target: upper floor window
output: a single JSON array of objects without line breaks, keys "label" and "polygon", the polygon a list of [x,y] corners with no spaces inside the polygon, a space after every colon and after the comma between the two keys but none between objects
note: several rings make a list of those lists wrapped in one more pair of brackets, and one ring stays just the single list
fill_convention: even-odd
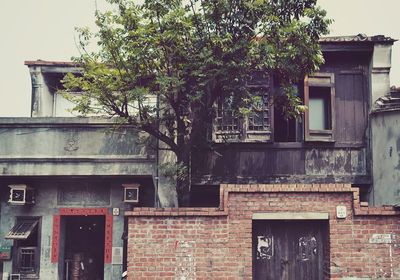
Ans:
[{"label": "upper floor window", "polygon": [[305,121],[305,141],[334,141],[334,115],[335,92],[334,73],[316,73],[306,77],[304,83],[304,102],[308,109],[305,113],[304,117]]},{"label": "upper floor window", "polygon": [[335,82],[333,73],[315,73],[304,78],[304,91],[302,83],[294,86],[298,96],[304,100],[304,104],[308,108],[304,114],[304,118],[292,119],[285,118],[285,113],[278,103],[272,102],[272,84],[270,79],[260,79],[259,82],[254,81],[248,85],[254,95],[260,97],[250,110],[252,112],[243,117],[238,117],[232,109],[232,100],[228,99],[217,103],[217,112],[213,128],[213,140],[216,142],[287,142],[320,141],[330,142],[334,141],[335,121]]},{"label": "upper floor window", "polygon": [[256,97],[250,109],[250,113],[239,116],[232,108],[233,98],[217,101],[216,116],[213,127],[213,140],[216,142],[247,142],[270,141],[272,133],[271,127],[272,119],[271,120],[272,110],[270,105],[271,89],[269,76],[265,75],[254,81],[250,81],[247,85],[254,96]]}]

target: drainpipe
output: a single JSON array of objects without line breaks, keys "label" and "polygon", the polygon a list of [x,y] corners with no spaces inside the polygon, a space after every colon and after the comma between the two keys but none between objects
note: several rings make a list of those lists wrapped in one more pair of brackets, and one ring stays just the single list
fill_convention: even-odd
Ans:
[{"label": "drainpipe", "polygon": [[[158,138],[156,140],[156,167],[155,186],[154,205],[157,207],[159,207],[158,193],[159,185],[159,146],[160,142]],[[160,106],[160,98],[159,93],[157,93],[156,104],[156,110],[157,128],[159,131],[160,127],[160,122],[159,118],[160,116],[159,112]]]}]

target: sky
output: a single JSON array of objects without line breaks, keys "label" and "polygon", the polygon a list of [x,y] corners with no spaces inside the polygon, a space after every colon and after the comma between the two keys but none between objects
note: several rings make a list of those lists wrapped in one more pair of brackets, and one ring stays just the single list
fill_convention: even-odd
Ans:
[{"label": "sky", "polygon": [[[31,90],[31,83],[28,68],[24,65],[24,61],[38,59],[56,61],[69,61],[71,57],[79,55],[76,45],[76,36],[75,27],[87,26],[94,29],[94,12],[97,6],[101,10],[108,7],[104,0],[0,0],[0,117],[23,117],[30,116]],[[327,11],[328,17],[334,20],[330,28],[332,36],[345,35],[355,35],[361,33],[371,36],[380,34],[400,40],[400,21],[397,14],[400,9],[400,0],[318,0],[319,5]],[[391,84],[400,86],[400,41],[394,44],[392,55]]]}]

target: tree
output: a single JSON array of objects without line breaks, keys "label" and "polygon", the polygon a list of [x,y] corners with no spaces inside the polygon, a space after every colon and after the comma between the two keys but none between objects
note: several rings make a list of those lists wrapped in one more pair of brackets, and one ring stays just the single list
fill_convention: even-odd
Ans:
[{"label": "tree", "polygon": [[[301,114],[305,110],[300,101],[291,90],[291,86],[305,75],[318,69],[323,60],[318,42],[320,35],[326,34],[329,23],[325,11],[316,6],[316,0],[149,0],[140,5],[128,0],[107,0],[115,6],[115,10],[102,13],[96,12],[98,32],[93,34],[86,28],[79,29],[82,55],[74,60],[82,67],[82,73],[78,75],[69,74],[63,79],[67,91],[82,90],[83,94],[72,99],[76,104],[75,110],[83,114],[93,113],[119,117],[124,122],[155,137],[176,155],[178,172],[177,183],[178,200],[181,206],[187,205],[189,196],[191,152],[199,139],[204,139],[204,123],[208,123],[213,118],[215,101],[229,98],[236,112],[246,114],[256,99],[245,84],[255,71],[272,72],[279,85],[285,92],[285,98],[280,103],[288,114],[294,116]],[[89,42],[93,37],[98,41],[99,51],[90,53],[86,50]]]}]

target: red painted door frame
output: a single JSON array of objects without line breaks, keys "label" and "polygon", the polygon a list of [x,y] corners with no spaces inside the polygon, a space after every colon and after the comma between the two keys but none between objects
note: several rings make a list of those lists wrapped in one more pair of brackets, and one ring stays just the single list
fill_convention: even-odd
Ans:
[{"label": "red painted door frame", "polygon": [[52,248],[51,263],[58,263],[60,240],[60,226],[61,216],[105,216],[105,233],[104,256],[104,263],[107,264],[111,263],[112,255],[111,257],[112,247],[112,236],[113,220],[113,216],[108,212],[108,208],[60,208],[59,215],[54,215],[53,218],[52,241]]}]

